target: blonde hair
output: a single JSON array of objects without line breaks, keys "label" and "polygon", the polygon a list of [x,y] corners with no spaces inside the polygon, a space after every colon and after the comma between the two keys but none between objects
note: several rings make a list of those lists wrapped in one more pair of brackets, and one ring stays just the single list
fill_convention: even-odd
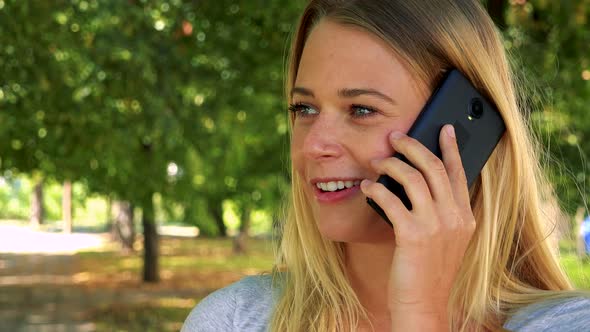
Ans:
[{"label": "blonde hair", "polygon": [[[547,220],[540,203],[552,201],[552,192],[539,163],[539,146],[527,128],[528,117],[518,103],[509,63],[498,32],[487,13],[476,0],[315,0],[311,0],[304,11],[292,43],[286,85],[286,96],[290,96],[305,42],[310,32],[320,20],[327,19],[341,24],[359,27],[387,42],[416,78],[432,89],[444,71],[457,67],[485,95],[496,104],[505,122],[507,130],[475,183],[470,189],[471,203],[477,224],[477,229],[466,253],[461,270],[452,291],[448,312],[452,330],[499,330],[510,315],[523,306],[545,299],[572,296],[572,287],[548,243]],[[319,232],[297,174],[291,169],[292,187],[286,215],[281,228],[282,236],[273,273],[273,284],[282,290],[271,320],[271,331],[354,331],[360,318],[367,319],[368,315],[359,301],[344,272],[343,244],[325,239]]]}]

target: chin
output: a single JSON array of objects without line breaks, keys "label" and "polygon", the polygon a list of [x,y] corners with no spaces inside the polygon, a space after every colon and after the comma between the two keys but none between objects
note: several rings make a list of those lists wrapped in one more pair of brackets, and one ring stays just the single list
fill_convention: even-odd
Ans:
[{"label": "chin", "polygon": [[323,237],[336,242],[373,242],[394,241],[394,231],[378,214],[371,210],[372,213],[362,218],[355,218],[350,216],[346,217],[326,216],[318,216],[318,228]]}]

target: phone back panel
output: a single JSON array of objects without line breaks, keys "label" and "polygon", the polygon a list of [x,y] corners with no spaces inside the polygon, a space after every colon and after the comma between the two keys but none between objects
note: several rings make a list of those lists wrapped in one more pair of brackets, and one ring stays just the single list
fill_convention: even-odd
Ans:
[{"label": "phone back panel", "polygon": [[[454,125],[461,158],[469,187],[471,186],[481,171],[505,130],[505,125],[499,113],[494,106],[473,87],[469,81],[457,70],[452,70],[447,75],[433,94],[408,132],[409,136],[418,140],[442,160],[442,156],[439,144],[439,135],[442,127],[446,124]],[[382,175],[377,181],[383,184],[401,199],[409,210],[411,208],[411,203],[401,185],[387,175]],[[483,111],[480,118],[470,117],[470,112],[472,101],[477,98],[483,105]],[[372,199],[368,198],[368,203],[391,225],[387,217],[383,211]],[[396,152],[395,156],[410,164],[412,164],[402,155]]]}]

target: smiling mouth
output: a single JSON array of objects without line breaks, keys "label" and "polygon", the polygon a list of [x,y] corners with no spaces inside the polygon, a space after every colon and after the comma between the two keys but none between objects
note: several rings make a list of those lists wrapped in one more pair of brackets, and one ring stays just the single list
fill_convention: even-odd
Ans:
[{"label": "smiling mouth", "polygon": [[361,180],[347,180],[345,181],[339,181],[317,182],[316,184],[316,188],[321,191],[324,192],[337,192],[346,190],[360,185]]},{"label": "smiling mouth", "polygon": [[314,195],[316,199],[319,203],[329,204],[333,204],[337,203],[342,202],[356,195],[360,190],[360,180],[339,181],[321,182],[317,183],[314,187]]}]

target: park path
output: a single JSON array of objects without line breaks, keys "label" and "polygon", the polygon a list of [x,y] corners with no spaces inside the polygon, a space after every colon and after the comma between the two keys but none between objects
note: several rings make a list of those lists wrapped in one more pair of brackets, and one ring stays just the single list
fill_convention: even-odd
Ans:
[{"label": "park path", "polygon": [[[87,318],[93,311],[108,308],[115,304],[141,304],[161,298],[195,298],[195,291],[140,288],[126,289],[87,287],[75,280],[78,273],[77,255],[73,254],[76,250],[101,245],[107,237],[103,234],[56,234],[31,231],[23,227],[0,224],[0,332],[6,332],[71,332],[97,331],[97,326]],[[70,243],[69,247],[64,243]]]},{"label": "park path", "polygon": [[[47,255],[18,253],[14,254],[1,253],[0,258],[2,266],[0,276],[0,331],[96,331],[93,323],[84,321],[85,313],[95,300],[88,292],[81,288],[60,286],[68,283],[70,276],[75,265],[76,256],[68,255]],[[109,294],[103,292],[103,300],[107,302]]]}]

